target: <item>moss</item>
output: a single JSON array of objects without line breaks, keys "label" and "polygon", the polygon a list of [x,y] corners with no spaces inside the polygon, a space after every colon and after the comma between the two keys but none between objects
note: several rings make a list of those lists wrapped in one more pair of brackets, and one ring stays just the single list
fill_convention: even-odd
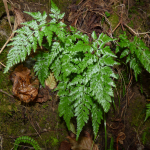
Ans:
[{"label": "moss", "polygon": [[132,19],[128,25],[132,28],[134,27],[133,21]]},{"label": "moss", "polygon": [[131,124],[131,126],[136,126],[137,128],[140,124],[142,119],[144,122],[144,116],[142,112],[143,110],[143,105],[141,105],[140,98],[137,98],[136,101],[136,106],[133,102],[133,105],[132,103],[130,107],[132,108],[131,121],[132,119]]},{"label": "moss", "polygon": [[50,142],[51,140],[51,145],[54,146],[58,145],[58,141],[59,142],[57,138],[53,137],[52,136]]},{"label": "moss", "polygon": [[76,0],[76,5],[79,4],[80,0]]},{"label": "moss", "polygon": [[117,25],[119,22],[119,18],[117,14],[114,14],[109,17],[109,21],[110,21],[112,25],[112,29],[114,29]]}]

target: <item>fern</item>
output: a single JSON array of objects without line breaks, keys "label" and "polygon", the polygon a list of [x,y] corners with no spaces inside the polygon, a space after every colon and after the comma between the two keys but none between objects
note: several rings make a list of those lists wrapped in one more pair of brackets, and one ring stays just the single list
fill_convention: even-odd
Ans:
[{"label": "fern", "polygon": [[149,116],[150,118],[150,103],[146,105],[147,108],[146,113],[145,122],[148,118]]},{"label": "fern", "polygon": [[[11,67],[14,65],[19,63],[25,61],[27,55],[30,55],[32,48],[34,52],[35,52],[37,48],[37,44],[39,44],[41,47],[42,42],[42,39],[44,35],[44,32],[42,31],[40,31],[40,27],[43,26],[45,26],[46,22],[46,18],[47,16],[45,12],[44,12],[42,16],[40,12],[36,13],[32,13],[28,12],[28,14],[32,15],[36,20],[34,20],[27,22],[21,24],[25,25],[25,26],[15,31],[17,34],[18,35],[13,38],[12,37],[13,42],[7,45],[9,46],[13,46],[9,52],[8,56],[7,57],[8,59],[6,67],[4,72],[6,73],[9,69]],[[38,22],[41,22],[39,25]],[[33,30],[30,29],[32,28]]]},{"label": "fern", "polygon": [[[96,138],[103,115],[109,111],[112,101],[111,97],[114,96],[112,87],[116,87],[113,78],[117,79],[117,75],[112,70],[112,66],[120,64],[115,61],[116,55],[111,50],[109,46],[105,46],[106,42],[111,42],[115,40],[102,33],[97,37],[95,32],[92,33],[93,42],[89,42],[88,36],[78,31],[73,27],[70,26],[70,31],[68,31],[65,24],[59,20],[64,17],[64,14],[60,14],[60,11],[55,4],[51,0],[51,12],[50,16],[52,19],[50,22],[46,23],[46,14],[44,11],[43,15],[39,12],[26,12],[34,18],[34,20],[23,23],[24,27],[16,31],[17,35],[13,38],[13,42],[8,45],[13,46],[8,55],[7,67],[6,67],[4,72],[6,73],[12,66],[25,60],[28,54],[30,56],[31,51],[36,52],[37,44],[44,47],[48,50],[39,52],[36,58],[34,69],[42,85],[44,86],[45,79],[49,76],[51,70],[54,73],[56,80],[59,81],[57,88],[60,101],[58,109],[59,111],[59,116],[64,118],[64,119],[69,130],[70,128],[70,119],[75,116],[77,121],[77,140],[81,131],[91,116],[93,129]],[[149,52],[140,40],[136,38],[133,42],[129,42],[124,35],[120,36],[120,41],[116,51],[124,50],[121,55],[121,57],[127,56],[127,62],[130,62],[130,66],[134,69],[135,77],[140,73],[141,69],[137,62],[142,64],[149,72]],[[43,44],[43,37],[47,38],[47,43]],[[136,51],[136,50],[140,52],[140,56]],[[145,58],[141,58],[142,55]]]},{"label": "fern", "polygon": [[[127,56],[126,61],[126,63],[130,62],[130,69],[131,67],[134,71],[135,77],[137,81],[137,77],[139,73],[140,74],[142,70],[142,66],[143,67],[149,72],[150,72],[150,52],[148,47],[146,47],[144,42],[137,37],[135,36],[133,41],[131,43],[127,38],[126,33],[123,34],[119,36],[120,40],[118,43],[119,45],[118,47],[117,45],[116,52],[122,51],[120,57],[121,58],[125,57],[126,56]],[[122,50],[123,48],[123,52]]]},{"label": "fern", "polygon": [[14,150],[17,150],[19,146],[20,143],[27,143],[33,146],[35,150],[41,150],[41,149],[36,141],[30,137],[26,136],[22,136],[18,138],[15,140],[15,143]]}]

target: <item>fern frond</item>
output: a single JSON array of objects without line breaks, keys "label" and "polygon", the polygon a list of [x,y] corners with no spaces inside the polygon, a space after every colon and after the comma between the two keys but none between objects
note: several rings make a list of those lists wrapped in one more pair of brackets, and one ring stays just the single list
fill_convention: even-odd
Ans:
[{"label": "fern frond", "polygon": [[[7,66],[4,71],[4,73],[8,72],[9,68],[18,63],[23,62],[26,58],[28,53],[28,55],[30,55],[32,48],[34,51],[35,52],[37,48],[37,41],[41,47],[43,39],[44,34],[43,31],[39,31],[38,24],[37,25],[36,21],[29,21],[31,22],[27,22],[23,24],[27,25],[17,30],[16,33],[18,33],[13,39],[12,38],[13,42],[7,45],[9,46],[13,46],[10,50],[8,55],[7,56],[8,60],[6,64]],[[36,30],[33,31],[29,28],[32,27]]]},{"label": "fern frond", "polygon": [[86,124],[89,119],[89,113],[90,107],[88,107],[89,105],[88,106],[88,101],[86,101],[86,99],[81,97],[81,98],[78,99],[75,104],[75,115],[77,118],[77,135],[76,139],[78,139],[81,131],[82,131],[83,128],[85,124],[85,122]]},{"label": "fern frond", "polygon": [[94,40],[98,39],[97,38],[96,32],[94,30],[91,35],[91,36],[93,39]]},{"label": "fern frond", "polygon": [[96,134],[97,135],[99,128],[100,123],[101,125],[101,121],[103,118],[103,110],[100,105],[93,103],[91,111],[92,123],[94,134],[96,138]]},{"label": "fern frond", "polygon": [[50,14],[50,17],[58,19],[62,19],[64,17],[65,13],[60,14],[60,9],[58,9],[58,8],[52,0],[51,1],[51,10],[52,14]]},{"label": "fern frond", "polygon": [[40,83],[41,81],[42,86],[46,87],[45,86],[45,83],[44,85],[45,80],[49,75],[50,73],[49,66],[51,62],[50,55],[49,53],[41,53],[39,54],[38,54],[36,58],[37,60],[34,67],[34,71],[35,71],[37,76],[38,76]]},{"label": "fern frond", "polygon": [[[4,69],[4,73],[8,72],[9,68],[16,64],[20,63],[20,62],[25,60],[27,55],[27,51],[28,51],[28,54],[31,50],[29,46],[27,50],[26,47],[25,46],[27,45],[17,45],[19,46],[14,46],[9,52],[7,56],[8,60],[6,63],[6,68]],[[29,44],[30,46],[30,43]]]},{"label": "fern frond", "polygon": [[72,102],[69,96],[62,96],[62,95],[66,95],[70,93],[67,91],[60,90],[62,91],[58,92],[58,95],[61,95],[60,99],[60,102],[58,108],[59,112],[59,116],[62,117],[62,115],[64,119],[69,130],[70,130],[70,121],[73,116],[74,118],[74,109],[72,103]]},{"label": "fern frond", "polygon": [[[51,12],[54,14],[60,14],[60,9],[58,9],[58,8],[52,0],[51,1]],[[55,16],[55,18],[56,18],[56,17]]]},{"label": "fern frond", "polygon": [[150,103],[146,105],[147,109],[146,112],[146,116],[144,121],[145,121],[149,118],[147,117],[150,117]]},{"label": "fern frond", "polygon": [[53,34],[53,33],[50,29],[52,28],[49,26],[47,26],[43,28],[43,31],[46,37],[49,44],[49,46],[51,46]]},{"label": "fern frond", "polygon": [[41,150],[41,149],[36,141],[30,137],[26,136],[22,136],[16,139],[14,145],[15,143],[14,150],[17,150],[19,146],[20,143],[27,143],[33,146],[35,150]]},{"label": "fern frond", "polygon": [[130,62],[130,66],[134,71],[135,77],[137,81],[137,79],[138,74],[140,74],[142,70],[141,67],[141,63],[145,69],[149,72],[150,72],[150,52],[148,48],[149,47],[146,47],[144,42],[137,37],[135,35],[134,40],[135,41],[130,42],[127,38],[126,34],[125,33],[119,36],[120,38],[119,46],[117,48],[116,52],[118,52],[120,50],[124,49],[121,54],[120,57],[121,58],[125,57],[126,56],[127,56],[126,63]]},{"label": "fern frond", "polygon": [[[28,14],[38,21],[39,23],[40,21],[40,25],[44,25],[42,24],[46,23],[46,21],[47,15],[45,11],[44,10],[43,15],[39,12],[29,12],[23,11]],[[24,24],[23,22],[22,24]],[[32,25],[32,27],[33,27],[33,26]]]}]

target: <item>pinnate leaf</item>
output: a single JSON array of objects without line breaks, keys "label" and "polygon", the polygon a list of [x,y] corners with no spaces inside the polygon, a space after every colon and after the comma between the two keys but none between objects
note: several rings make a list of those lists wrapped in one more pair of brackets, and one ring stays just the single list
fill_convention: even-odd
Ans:
[{"label": "pinnate leaf", "polygon": [[146,116],[144,121],[145,121],[149,118],[147,117],[150,117],[150,103],[146,105],[147,109],[146,112]]}]

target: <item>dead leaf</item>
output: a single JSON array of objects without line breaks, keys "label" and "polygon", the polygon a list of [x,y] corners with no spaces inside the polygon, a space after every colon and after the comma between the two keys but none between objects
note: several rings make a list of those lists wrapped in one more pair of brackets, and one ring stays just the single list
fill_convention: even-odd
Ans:
[{"label": "dead leaf", "polygon": [[51,99],[51,96],[49,94],[49,88],[46,86],[45,88],[41,88],[39,89],[39,93],[35,101],[36,102],[42,103],[47,101]]},{"label": "dead leaf", "polygon": [[53,89],[57,87],[56,86],[57,84],[54,76],[53,73],[50,73],[50,74],[46,80],[45,81],[45,85],[49,87],[49,89]]},{"label": "dead leaf", "polygon": [[71,150],[71,144],[67,141],[62,141],[60,145],[59,150]]},{"label": "dead leaf", "polygon": [[80,136],[78,141],[75,140],[77,139],[73,136],[74,137],[71,136],[66,137],[68,138],[71,145],[71,149],[74,150],[98,150],[98,146],[96,144],[92,144],[94,143],[90,135],[87,131],[82,132],[85,134],[81,135]]},{"label": "dead leaf", "polygon": [[118,140],[120,144],[123,144],[123,140],[125,140],[126,136],[125,137],[125,133],[121,132],[118,134]]},{"label": "dead leaf", "polygon": [[20,24],[26,21],[24,16],[21,10],[17,8],[16,9],[13,5],[12,10],[14,12],[16,21],[17,27],[21,27],[24,26]]},{"label": "dead leaf", "polygon": [[10,76],[11,79],[13,83],[13,94],[17,97],[22,101],[26,103],[28,103],[32,101],[37,97],[38,93],[39,81],[37,79],[31,83],[31,80],[30,71],[27,67],[23,67],[23,65],[19,65],[15,70]]}]

